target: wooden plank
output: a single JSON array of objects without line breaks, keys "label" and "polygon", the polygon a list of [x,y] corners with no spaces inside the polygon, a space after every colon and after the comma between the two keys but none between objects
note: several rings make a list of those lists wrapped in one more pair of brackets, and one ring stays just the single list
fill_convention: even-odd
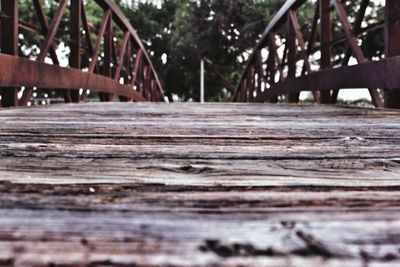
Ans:
[{"label": "wooden plank", "polygon": [[400,262],[400,139],[398,135],[400,124],[398,111],[318,106],[251,104],[202,104],[110,103],[93,103],[83,105],[69,104],[27,109],[0,109],[0,266],[61,266],[168,266],[398,266]]}]

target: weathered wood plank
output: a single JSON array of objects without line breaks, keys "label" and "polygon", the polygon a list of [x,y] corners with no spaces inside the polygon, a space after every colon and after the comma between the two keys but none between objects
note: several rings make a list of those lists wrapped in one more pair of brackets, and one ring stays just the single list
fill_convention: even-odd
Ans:
[{"label": "weathered wood plank", "polygon": [[400,257],[400,113],[396,111],[320,106],[307,106],[240,104],[169,104],[94,103],[85,105],[60,105],[40,108],[0,110],[0,266],[131,266],[136,263],[141,266],[381,266],[399,266]]}]

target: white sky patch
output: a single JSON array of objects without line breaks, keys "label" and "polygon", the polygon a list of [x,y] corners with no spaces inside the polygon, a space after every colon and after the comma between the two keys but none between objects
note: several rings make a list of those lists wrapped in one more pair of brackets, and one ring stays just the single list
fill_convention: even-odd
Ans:
[{"label": "white sky patch", "polygon": [[165,53],[163,53],[161,57],[162,63],[165,65],[168,61],[168,55]]},{"label": "white sky patch", "polygon": [[339,91],[338,99],[344,100],[348,100],[353,101],[361,99],[366,99],[370,101],[372,100],[370,95],[368,89],[343,89]]},{"label": "white sky patch", "polygon": [[[158,8],[161,8],[163,3],[163,0],[141,0],[140,2],[146,3],[146,2],[155,4]],[[131,6],[135,3],[134,2],[136,3],[140,1],[124,0],[122,0],[123,5],[124,4],[128,4],[126,5]]]}]

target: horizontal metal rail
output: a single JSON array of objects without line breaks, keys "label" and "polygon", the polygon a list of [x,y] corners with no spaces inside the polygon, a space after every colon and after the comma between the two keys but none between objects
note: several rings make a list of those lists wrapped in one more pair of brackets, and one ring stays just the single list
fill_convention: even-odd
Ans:
[{"label": "horizontal metal rail", "polygon": [[[386,59],[358,64],[356,65],[343,67],[330,70],[323,70],[296,78],[289,78],[282,82],[273,85],[267,90],[263,92],[254,99],[255,102],[262,102],[266,99],[270,99],[282,95],[282,91],[286,94],[297,93],[304,91],[310,91],[310,88],[320,91],[331,91],[339,88],[343,89],[374,88],[383,87],[389,89],[395,89],[400,88],[400,56],[397,56]],[[366,72],[370,75],[365,75]]]},{"label": "horizontal metal rail", "polygon": [[[6,107],[27,105],[34,95],[34,91],[42,89],[62,90],[66,102],[78,102],[85,101],[87,90],[96,91],[99,95],[101,101],[113,101],[117,96],[122,101],[164,101],[164,93],[162,85],[152,62],[139,36],[122,12],[112,0],[92,0],[105,11],[100,25],[96,26],[89,21],[86,14],[86,6],[83,0],[54,0],[58,6],[54,13],[52,18],[48,18],[45,11],[45,7],[42,0],[31,0],[36,14],[37,26],[20,20],[19,0],[0,0],[2,13],[1,19],[0,92],[2,97],[1,106]],[[36,45],[41,49],[37,58],[33,60],[22,57],[23,53],[18,45],[19,33],[39,34],[43,36],[43,41]],[[59,67],[61,59],[57,53],[57,46],[63,42],[70,50],[68,61],[68,67]],[[60,26],[69,9],[67,34],[60,36]]]},{"label": "horizontal metal rail", "polygon": [[[103,93],[110,93],[131,98],[137,101],[147,101],[143,95],[136,91],[129,85],[124,85],[114,80],[102,75],[92,74],[71,68],[65,68],[57,66],[33,61],[26,59],[0,54],[0,84],[6,87],[37,87],[45,89],[50,89],[54,88],[61,89],[74,89],[78,90],[81,88],[96,88],[96,91]],[[29,74],[27,75],[9,75],[9,73],[18,73]]]},{"label": "horizontal metal rail", "polygon": [[[333,104],[337,101],[339,89],[368,88],[375,107],[400,108],[400,77],[399,73],[400,37],[400,31],[397,26],[400,21],[400,1],[386,0],[386,13],[384,23],[380,22],[361,28],[370,0],[362,0],[355,12],[356,16],[353,25],[349,21],[345,6],[340,0],[318,0],[315,4],[315,12],[311,27],[302,27],[297,16],[299,10],[308,0],[287,0],[268,25],[263,34],[250,55],[235,92],[233,102],[277,102],[279,98],[287,102],[297,103],[301,91],[309,91],[313,93],[313,98],[316,103]],[[386,58],[378,61],[368,62],[362,49],[359,45],[359,34],[383,28],[385,32]],[[345,45],[345,53],[333,55],[333,47],[339,44]],[[343,26],[339,37],[333,37],[333,23]],[[351,56],[356,59],[359,65],[348,67]],[[316,52],[320,52],[320,58],[314,59],[312,65],[310,57]],[[319,70],[315,70],[315,62],[319,63]],[[381,92],[385,92],[385,99],[381,97]],[[276,43],[280,39],[281,47]]]}]

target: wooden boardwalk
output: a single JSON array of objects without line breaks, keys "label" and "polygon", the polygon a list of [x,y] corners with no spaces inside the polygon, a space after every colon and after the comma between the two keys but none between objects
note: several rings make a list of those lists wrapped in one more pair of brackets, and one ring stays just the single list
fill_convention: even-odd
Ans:
[{"label": "wooden boardwalk", "polygon": [[0,266],[253,266],[400,266],[400,112],[325,106],[311,106],[228,104],[149,104],[98,103],[79,105],[58,105],[40,108],[0,110]]}]

